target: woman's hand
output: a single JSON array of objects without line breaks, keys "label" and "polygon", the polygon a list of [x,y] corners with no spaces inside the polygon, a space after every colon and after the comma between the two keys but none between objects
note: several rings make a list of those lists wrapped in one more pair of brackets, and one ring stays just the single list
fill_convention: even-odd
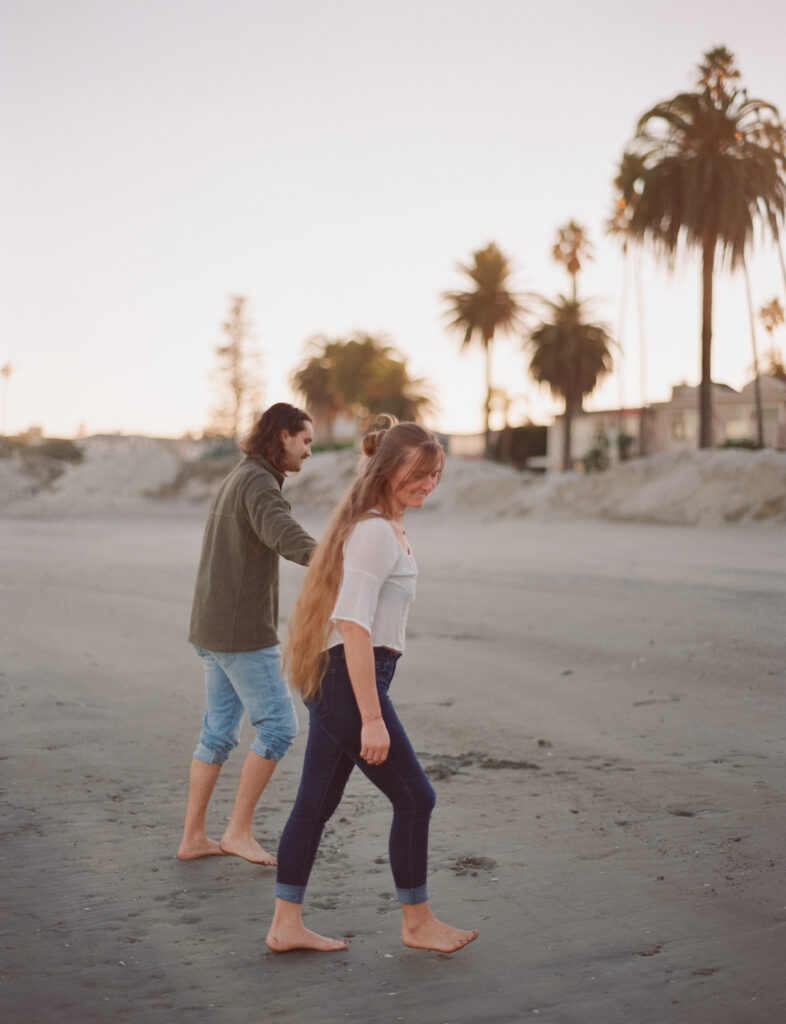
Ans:
[{"label": "woman's hand", "polygon": [[347,666],[358,709],[361,716],[360,757],[370,765],[381,765],[387,758],[390,746],[390,738],[382,717],[376,681],[374,653],[368,631],[354,622],[341,620],[339,624],[343,639]]},{"label": "woman's hand", "polygon": [[378,765],[383,763],[388,755],[390,744],[390,736],[383,720],[381,716],[363,724],[361,728],[361,742],[360,757],[371,765]]}]

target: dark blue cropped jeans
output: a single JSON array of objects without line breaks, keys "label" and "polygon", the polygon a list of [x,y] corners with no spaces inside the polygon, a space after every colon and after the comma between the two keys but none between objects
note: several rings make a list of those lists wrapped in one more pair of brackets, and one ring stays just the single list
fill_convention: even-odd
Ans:
[{"label": "dark blue cropped jeans", "polygon": [[429,820],[435,803],[434,791],[420,765],[387,693],[400,654],[385,648],[374,648],[377,686],[382,714],[391,742],[388,757],[381,765],[369,765],[359,757],[361,719],[348,673],[343,645],[329,650],[329,666],[323,681],[319,700],[308,704],[310,723],[301,781],[295,803],[280,839],[275,895],[281,899],[298,903],[302,901],[325,824],[337,808],[352,770],[356,765],[393,804],[393,817],[389,840],[389,858],[399,903],[418,904],[428,900],[426,886]]}]

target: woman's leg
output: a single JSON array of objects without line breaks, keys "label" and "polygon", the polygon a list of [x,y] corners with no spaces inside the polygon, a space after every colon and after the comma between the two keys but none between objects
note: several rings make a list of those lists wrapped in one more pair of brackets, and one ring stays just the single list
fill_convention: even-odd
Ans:
[{"label": "woman's leg", "polygon": [[445,924],[435,917],[428,901],[426,881],[429,821],[435,802],[435,794],[421,766],[387,693],[393,667],[384,654],[377,654],[378,689],[382,713],[391,741],[388,757],[381,765],[371,766],[358,759],[358,765],[371,781],[390,799],[393,806],[393,818],[389,841],[390,862],[402,911],[402,940],[406,946],[453,953],[477,938],[478,931],[461,929]]},{"label": "woman's leg", "polygon": [[382,712],[391,740],[388,758],[379,766],[370,766],[358,760],[358,765],[371,781],[390,799],[393,806],[393,818],[389,840],[390,863],[402,912],[402,940],[406,946],[453,953],[477,938],[478,930],[464,930],[444,924],[435,917],[428,901],[426,880],[429,820],[435,801],[434,791],[421,767],[387,694],[380,692]]},{"label": "woman's leg", "polygon": [[391,867],[404,918],[401,937],[407,946],[452,952],[476,938],[477,932],[453,928],[440,922],[430,910],[426,892],[428,827],[435,796],[386,692],[396,660],[381,656],[377,664],[381,710],[392,741],[388,757],[382,765],[371,766],[360,758],[360,717],[348,677],[338,655],[331,656],[331,667],[323,685],[323,696],[316,710],[311,708],[311,723],[301,783],[295,805],[281,838],[276,893],[276,910],[266,943],[276,951],[303,948],[329,950],[344,948],[345,943],[312,933],[302,923],[301,906],[305,888],[324,825],[337,807],[354,763],[390,800],[394,808],[389,845]]},{"label": "woman's leg", "polygon": [[322,936],[306,928],[302,920],[302,901],[325,824],[338,806],[354,763],[329,734],[324,731],[312,710],[302,776],[296,800],[279,842],[275,910],[265,944],[275,952],[305,949],[332,951],[346,948],[347,942]]},{"label": "woman's leg", "polygon": [[357,757],[358,767],[380,791],[386,795],[392,804],[393,812],[388,845],[390,863],[399,902],[411,905],[427,901],[428,839],[430,819],[436,800],[434,791],[421,766],[385,689],[380,687],[379,696],[383,718],[390,737],[390,746],[387,758],[381,765],[370,765]]},{"label": "woman's leg", "polygon": [[295,802],[279,841],[276,892],[277,897],[296,902],[302,902],[325,824],[338,806],[354,764],[333,737],[326,732],[315,718],[312,712],[300,784]]}]

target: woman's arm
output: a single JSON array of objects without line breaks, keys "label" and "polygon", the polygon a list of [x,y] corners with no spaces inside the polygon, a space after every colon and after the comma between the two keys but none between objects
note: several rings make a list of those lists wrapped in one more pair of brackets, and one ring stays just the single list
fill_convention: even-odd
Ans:
[{"label": "woman's arm", "polygon": [[389,754],[390,738],[382,717],[376,683],[374,656],[369,632],[361,626],[351,621],[343,620],[337,623],[343,638],[348,672],[362,721],[360,757],[368,763],[376,765],[384,762]]}]

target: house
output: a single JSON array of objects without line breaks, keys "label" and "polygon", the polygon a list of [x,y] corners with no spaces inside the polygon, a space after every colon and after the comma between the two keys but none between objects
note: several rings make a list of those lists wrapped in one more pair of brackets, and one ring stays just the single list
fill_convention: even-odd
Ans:
[{"label": "house", "polygon": [[[642,408],[587,411],[573,417],[571,433],[571,447],[574,464],[581,464],[592,453],[603,453],[610,463],[621,458],[697,447],[699,430],[699,387],[682,383],[674,386],[670,401],[653,403]],[[756,442],[757,434],[755,380],[749,382],[739,391],[719,382],[712,385],[713,444]],[[786,451],[786,383],[777,377],[762,375],[759,379],[762,409],[764,446]],[[560,415],[548,430],[548,468],[559,468],[565,417]],[[618,442],[621,435],[624,443],[621,447]]]},{"label": "house", "polygon": [[[652,435],[652,452],[697,447],[699,426],[699,387],[682,384],[673,387],[671,401],[662,403],[654,403],[649,407],[653,414]],[[713,414],[712,428],[714,445],[718,446],[728,442],[757,442],[756,380],[747,383],[739,392],[724,384],[713,384],[712,404]],[[786,383],[776,377],[761,375],[759,379],[762,409],[764,446],[782,450],[786,449]]]}]

